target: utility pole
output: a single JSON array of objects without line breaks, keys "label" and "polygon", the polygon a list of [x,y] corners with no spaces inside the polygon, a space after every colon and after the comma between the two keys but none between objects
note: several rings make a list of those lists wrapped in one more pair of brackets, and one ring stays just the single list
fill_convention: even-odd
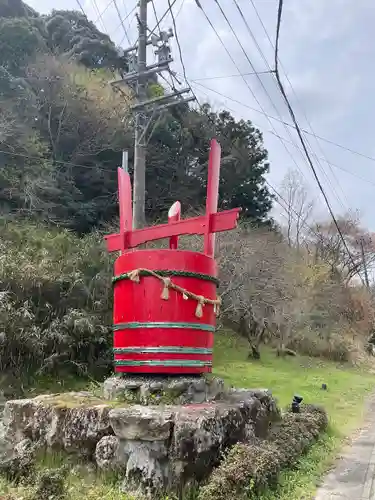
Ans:
[{"label": "utility pole", "polygon": [[[171,72],[169,65],[172,61],[169,39],[174,36],[172,29],[161,31],[158,36],[151,32],[148,36],[147,15],[147,4],[149,0],[139,0],[138,23],[138,40],[135,45],[124,50],[124,54],[127,58],[129,63],[129,72],[120,80],[112,82],[113,86],[120,88],[124,85],[132,87],[138,101],[131,107],[135,114],[134,172],[133,191],[133,223],[134,229],[142,228],[145,224],[146,173],[146,163],[147,145],[150,139],[149,129],[152,121],[157,117],[159,113],[168,108],[174,106],[194,100],[194,95],[182,98],[183,94],[191,92],[191,88],[184,88],[163,96],[149,99],[147,93],[147,85],[149,78],[164,71]],[[158,62],[147,67],[147,48],[150,44],[154,47]]]},{"label": "utility pole", "polygon": [[[143,132],[146,118],[141,109],[136,113],[135,124],[134,166],[134,176],[133,211],[134,225],[136,229],[145,225],[145,205],[146,183],[146,153],[147,147],[145,134]],[[137,65],[138,75],[144,73],[146,69],[147,49],[147,0],[140,0],[139,5],[138,34],[138,52]],[[145,78],[139,77],[137,81],[137,97],[140,102],[144,102],[146,98]]]}]

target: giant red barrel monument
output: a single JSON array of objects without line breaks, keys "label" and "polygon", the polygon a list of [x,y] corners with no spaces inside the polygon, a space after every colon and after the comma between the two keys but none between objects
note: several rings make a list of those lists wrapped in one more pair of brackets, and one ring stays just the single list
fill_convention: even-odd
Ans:
[{"label": "giant red barrel monument", "polygon": [[[240,208],[217,212],[219,185],[221,148],[217,140],[212,140],[208,164],[206,211],[205,215],[180,220],[181,208],[179,201],[173,204],[168,213],[168,223],[136,230],[132,230],[132,204],[130,175],[122,168],[118,168],[118,186],[120,221],[120,233],[106,236],[108,252],[120,251],[120,255],[114,263],[114,363],[116,373],[179,375],[199,374],[212,371],[212,354],[216,321],[220,306],[220,299],[217,293],[218,279],[217,266],[214,257],[215,233],[230,230],[236,227]],[[204,252],[197,252],[178,249],[179,235],[204,235]],[[169,249],[138,249],[139,244],[169,238]]]}]

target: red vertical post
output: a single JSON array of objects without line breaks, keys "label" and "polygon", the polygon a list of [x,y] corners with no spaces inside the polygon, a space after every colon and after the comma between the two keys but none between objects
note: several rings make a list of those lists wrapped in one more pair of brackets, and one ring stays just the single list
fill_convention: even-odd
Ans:
[{"label": "red vertical post", "polygon": [[[179,201],[176,201],[170,208],[168,212],[168,223],[179,221],[181,216],[181,205]],[[176,250],[178,247],[178,236],[172,236],[169,241],[169,248],[172,249]]]},{"label": "red vertical post", "polygon": [[120,248],[121,254],[125,249],[125,241],[126,233],[132,230],[132,207],[131,186],[131,182],[130,177],[128,172],[123,169],[124,168],[118,167],[118,188],[119,210],[120,221],[121,249]]},{"label": "red vertical post", "polygon": [[204,237],[204,253],[212,258],[214,257],[215,243],[215,235],[211,230],[211,214],[217,213],[219,188],[220,167],[221,155],[221,147],[215,138],[211,140],[208,168],[207,194],[206,203],[206,216],[207,220],[206,231]]}]

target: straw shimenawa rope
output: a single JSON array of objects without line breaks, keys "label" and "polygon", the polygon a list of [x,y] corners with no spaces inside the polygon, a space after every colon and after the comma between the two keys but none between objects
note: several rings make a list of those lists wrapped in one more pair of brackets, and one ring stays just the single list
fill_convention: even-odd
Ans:
[{"label": "straw shimenawa rope", "polygon": [[213,305],[215,314],[218,316],[220,311],[221,300],[219,296],[217,299],[210,299],[192,292],[172,282],[171,278],[161,276],[156,272],[148,269],[140,268],[131,271],[127,273],[130,280],[137,283],[140,283],[140,274],[145,273],[158,279],[164,284],[161,296],[163,300],[169,300],[169,290],[172,289],[182,294],[184,300],[192,299],[197,301],[197,305],[195,313],[195,317],[201,318],[203,315],[203,307],[207,304]]}]

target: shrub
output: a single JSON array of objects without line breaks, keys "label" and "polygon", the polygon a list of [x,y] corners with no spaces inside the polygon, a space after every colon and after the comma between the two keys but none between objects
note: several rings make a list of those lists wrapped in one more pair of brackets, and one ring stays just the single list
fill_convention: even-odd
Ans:
[{"label": "shrub", "polygon": [[0,473],[4,478],[13,483],[17,485],[21,482],[31,482],[35,475],[35,461],[34,456],[30,453],[25,453],[21,455],[15,455],[11,457],[0,460]]},{"label": "shrub", "polygon": [[59,500],[65,498],[67,494],[66,481],[67,469],[63,467],[59,469],[48,469],[41,472],[38,477],[36,486],[32,496],[31,500],[42,500],[40,499]]},{"label": "shrub", "polygon": [[214,470],[207,484],[200,489],[197,500],[236,500],[255,499],[266,487],[275,486],[281,469],[294,463],[299,456],[307,450],[318,436],[327,426],[327,415],[323,409],[310,405],[305,405],[299,414],[286,413],[280,423],[275,424],[271,430],[266,441],[257,440],[249,444],[240,443],[231,448],[218,468]]},{"label": "shrub", "polygon": [[0,297],[0,369],[2,373],[11,372],[17,376],[49,372],[54,374],[68,372],[101,375],[110,369],[112,340],[111,331],[112,315],[111,262],[98,233],[80,239],[68,231],[51,230],[38,225],[0,221],[2,236],[0,244],[0,282],[2,290]]}]

